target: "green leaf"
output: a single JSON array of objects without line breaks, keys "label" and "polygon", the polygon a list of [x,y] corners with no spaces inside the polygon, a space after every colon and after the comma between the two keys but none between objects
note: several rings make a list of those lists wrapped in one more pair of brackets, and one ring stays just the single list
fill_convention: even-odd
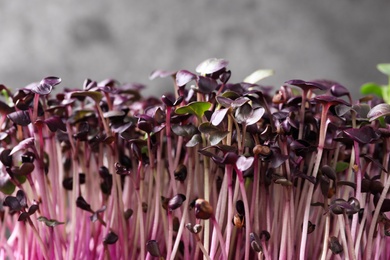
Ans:
[{"label": "green leaf", "polygon": [[263,79],[273,75],[274,74],[274,70],[257,70],[245,78],[243,81],[247,83],[254,84]]},{"label": "green leaf", "polygon": [[89,97],[93,99],[96,103],[99,103],[103,97],[103,94],[101,92],[95,91],[76,91],[71,94],[71,98],[80,97]]},{"label": "green leaf", "polygon": [[192,102],[187,105],[182,107],[180,107],[175,110],[176,114],[180,114],[181,115],[186,114],[190,114],[195,115],[199,118],[202,117],[205,112],[206,111],[211,107],[211,103],[207,102]]},{"label": "green leaf", "polygon": [[366,95],[373,94],[379,97],[383,97],[382,92],[382,87],[376,83],[370,82],[371,83],[367,83],[361,86],[360,90],[361,94]]},{"label": "green leaf", "polygon": [[341,161],[340,161],[336,163],[336,168],[335,170],[337,173],[342,172],[348,168],[349,167],[349,163]]},{"label": "green leaf", "polygon": [[8,176],[4,176],[0,178],[0,192],[6,195],[11,195],[15,190],[15,185],[13,184]]},{"label": "green leaf", "polygon": [[383,64],[378,64],[377,67],[378,70],[384,74],[388,76],[390,76],[390,63],[381,63]]},{"label": "green leaf", "polygon": [[37,218],[38,221],[43,222],[48,226],[50,227],[54,227],[58,225],[65,224],[65,222],[60,222],[54,219],[49,219],[45,218],[47,217],[41,216]]}]

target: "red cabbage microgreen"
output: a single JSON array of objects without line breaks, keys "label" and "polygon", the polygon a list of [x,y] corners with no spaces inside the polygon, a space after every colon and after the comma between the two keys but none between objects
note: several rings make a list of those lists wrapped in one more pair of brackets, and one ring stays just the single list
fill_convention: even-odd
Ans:
[{"label": "red cabbage microgreen", "polygon": [[[112,78],[99,82],[87,79],[79,89],[64,89],[53,96],[52,89],[62,81],[53,75],[14,92],[0,84],[0,92],[4,97],[0,104],[0,259],[153,259],[301,259],[390,259],[390,251],[386,249],[390,232],[390,199],[389,195],[390,127],[389,87],[372,84],[363,85],[362,92],[376,95],[353,101],[347,88],[337,82],[326,80],[288,80],[273,95],[270,87],[259,85],[259,81],[273,74],[272,70],[258,70],[239,83],[229,83],[231,73],[224,59],[207,59],[192,72],[187,70],[172,71],[155,70],[149,79],[171,77],[174,92],[158,97],[143,98],[141,84],[122,84]],[[377,69],[390,76],[388,64],[380,64]]]}]

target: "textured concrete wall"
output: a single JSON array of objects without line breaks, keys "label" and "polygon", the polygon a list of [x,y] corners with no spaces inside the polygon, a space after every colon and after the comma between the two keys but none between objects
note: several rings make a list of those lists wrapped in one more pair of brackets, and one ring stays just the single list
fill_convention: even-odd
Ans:
[{"label": "textured concrete wall", "polygon": [[214,0],[116,1],[85,0],[80,1],[49,1],[33,0],[29,1],[0,1],[0,83],[16,89],[50,74],[63,78],[62,86],[80,87],[86,77],[96,80],[113,77],[122,82],[140,82],[149,85],[149,92],[161,94],[171,83],[167,80],[149,81],[148,77],[151,71],[158,68],[170,70],[183,69],[194,70],[197,64],[207,58],[215,57],[229,59],[233,81],[239,81],[256,69],[271,68],[276,70],[276,75],[264,81],[264,84],[279,85],[292,78],[310,79],[321,78],[333,79],[356,91],[362,83],[369,81],[386,82],[386,78],[376,71],[375,64],[382,62],[390,62],[390,0],[384,0],[242,0],[238,1]]}]

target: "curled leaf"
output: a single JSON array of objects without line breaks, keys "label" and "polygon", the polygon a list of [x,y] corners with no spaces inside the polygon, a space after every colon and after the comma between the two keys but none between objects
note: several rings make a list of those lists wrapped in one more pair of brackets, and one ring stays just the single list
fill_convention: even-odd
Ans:
[{"label": "curled leaf", "polygon": [[368,112],[367,116],[369,119],[369,121],[373,121],[379,118],[379,117],[386,116],[390,115],[390,104],[384,103],[380,103],[382,104],[379,104],[374,107]]},{"label": "curled leaf", "polygon": [[54,227],[58,225],[65,224],[65,222],[60,222],[54,219],[49,219],[43,216],[41,216],[37,218],[38,221],[43,222],[47,225],[46,226],[50,227]]}]

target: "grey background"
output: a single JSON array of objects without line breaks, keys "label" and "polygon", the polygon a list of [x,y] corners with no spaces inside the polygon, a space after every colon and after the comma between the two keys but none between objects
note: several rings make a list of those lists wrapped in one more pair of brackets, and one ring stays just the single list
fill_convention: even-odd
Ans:
[{"label": "grey background", "polygon": [[11,88],[20,88],[49,75],[59,76],[64,80],[60,87],[81,87],[84,79],[89,78],[99,81],[111,77],[123,82],[138,82],[148,85],[148,94],[160,95],[172,86],[168,79],[149,80],[149,74],[156,69],[174,70],[185,69],[193,71],[200,62],[211,57],[224,58],[230,61],[229,67],[232,71],[232,82],[240,81],[253,71],[261,68],[276,70],[275,76],[264,80],[263,84],[279,87],[286,80],[297,78],[307,80],[323,78],[335,80],[357,93],[361,84],[370,81],[384,83],[388,80],[376,70],[376,63],[390,62],[390,0],[242,0],[238,1],[208,0],[122,1],[103,1],[95,0],[73,1],[0,1],[0,82]]}]

